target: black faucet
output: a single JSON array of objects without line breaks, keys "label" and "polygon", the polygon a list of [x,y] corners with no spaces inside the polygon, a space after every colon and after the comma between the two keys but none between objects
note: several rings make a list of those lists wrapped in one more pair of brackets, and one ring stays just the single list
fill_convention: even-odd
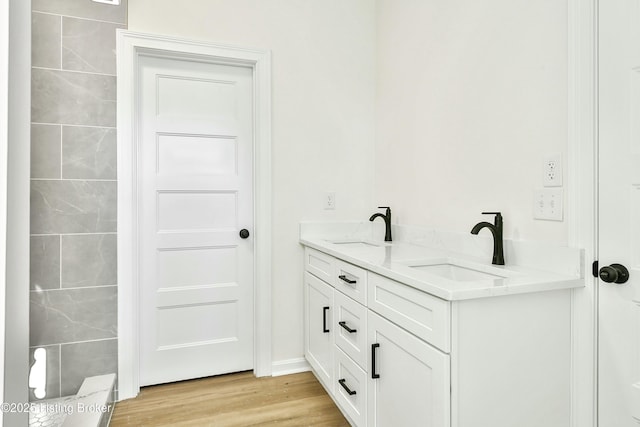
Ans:
[{"label": "black faucet", "polygon": [[495,215],[494,225],[488,222],[481,222],[477,224],[472,228],[471,233],[475,235],[483,228],[487,228],[492,232],[494,240],[493,257],[492,264],[499,265],[504,265],[503,244],[503,219],[500,212],[482,212],[482,214],[488,214]]},{"label": "black faucet", "polygon": [[391,211],[389,207],[380,207],[378,208],[382,209],[386,208],[386,212],[385,214],[377,213],[373,214],[370,218],[369,221],[374,221],[374,219],[378,217],[382,217],[384,219],[386,228],[385,232],[385,236],[384,240],[389,242],[392,241],[391,226]]}]

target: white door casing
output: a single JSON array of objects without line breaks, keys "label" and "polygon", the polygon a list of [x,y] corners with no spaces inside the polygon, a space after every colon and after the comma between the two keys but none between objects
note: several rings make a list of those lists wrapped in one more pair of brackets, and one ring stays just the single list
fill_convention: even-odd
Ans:
[{"label": "white door casing", "polygon": [[149,385],[253,369],[253,238],[242,239],[239,235],[241,227],[253,232],[252,159],[252,68],[205,63],[189,58],[162,58],[147,56],[139,59],[141,101],[140,106],[140,127],[142,134],[139,206],[140,226],[140,344],[140,384]]},{"label": "white door casing", "polygon": [[600,426],[630,427],[640,425],[640,0],[607,0],[599,2],[599,240],[599,268],[615,263],[625,265],[630,272],[629,281],[619,284],[600,281],[598,287],[598,421]]},{"label": "white door casing", "polygon": [[[140,337],[138,332],[141,321],[138,309],[142,295],[140,291],[141,272],[140,265],[144,264],[140,243],[145,231],[144,210],[139,202],[144,177],[138,174],[144,169],[143,137],[144,132],[138,106],[142,105],[141,70],[146,60],[178,59],[195,61],[207,66],[223,65],[238,69],[245,68],[250,71],[252,98],[252,127],[254,131],[251,149],[253,153],[253,212],[254,224],[250,239],[254,239],[254,267],[253,271],[254,289],[254,318],[253,361],[254,373],[258,376],[271,375],[271,272],[270,251],[271,247],[270,166],[270,53],[263,51],[221,46],[206,43],[119,30],[118,35],[118,264],[119,295],[118,300],[119,342],[119,400],[136,397],[140,386]],[[206,196],[192,202],[212,206],[216,203]],[[159,222],[170,227],[175,217],[165,215]],[[172,207],[182,209],[184,215],[190,214],[185,204],[179,202]],[[191,135],[204,135],[207,133],[190,130]],[[170,189],[164,194],[171,196],[165,202],[175,194]],[[180,165],[173,164],[174,172]],[[170,136],[176,132],[165,132]],[[192,337],[198,342],[198,335]],[[174,237],[180,239],[177,232]]]}]

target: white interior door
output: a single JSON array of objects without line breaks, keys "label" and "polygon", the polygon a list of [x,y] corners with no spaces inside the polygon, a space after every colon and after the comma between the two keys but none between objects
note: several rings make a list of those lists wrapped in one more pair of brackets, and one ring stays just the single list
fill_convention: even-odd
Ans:
[{"label": "white interior door", "polygon": [[[601,279],[598,286],[599,296],[599,331],[598,418],[600,427],[627,427],[640,425],[640,172],[640,0],[605,0],[599,2],[599,234],[599,262]],[[601,278],[611,281],[617,273],[606,268],[612,264],[625,265],[630,273],[627,283],[609,283]]]},{"label": "white interior door", "polygon": [[144,56],[139,59],[141,102],[138,106],[142,144],[139,162],[140,208],[138,219],[141,231],[140,254],[140,382],[141,386],[253,369],[253,237],[240,238],[240,228],[252,232],[253,217],[252,172],[252,68],[213,64],[189,59]]}]

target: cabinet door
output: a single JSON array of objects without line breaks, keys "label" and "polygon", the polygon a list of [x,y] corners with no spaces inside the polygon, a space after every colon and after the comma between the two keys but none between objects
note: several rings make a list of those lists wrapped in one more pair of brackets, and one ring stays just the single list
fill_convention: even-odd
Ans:
[{"label": "cabinet door", "polygon": [[329,391],[333,392],[333,347],[334,343],[333,336],[334,330],[333,321],[333,288],[306,271],[305,276],[305,357],[314,370],[316,375]]},{"label": "cabinet door", "polygon": [[368,326],[369,361],[368,396],[368,426],[395,426],[449,427],[450,423],[450,367],[449,356],[374,313],[369,311]]}]

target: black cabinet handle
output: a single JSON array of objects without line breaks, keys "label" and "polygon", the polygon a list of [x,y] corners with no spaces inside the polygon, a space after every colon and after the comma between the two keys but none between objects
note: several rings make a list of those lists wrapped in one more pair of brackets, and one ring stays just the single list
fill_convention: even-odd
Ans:
[{"label": "black cabinet handle", "polygon": [[241,231],[240,229],[239,235],[242,239],[246,239],[248,238],[250,234],[248,230],[246,229],[242,229]]},{"label": "black cabinet handle", "polygon": [[327,312],[330,308],[329,306],[325,306],[324,308],[323,306],[323,333],[329,333],[330,331],[327,327]]},{"label": "black cabinet handle", "polygon": [[345,390],[349,395],[355,395],[357,392],[354,390],[350,390],[346,384],[346,379],[341,379],[337,381],[339,382],[339,383]]},{"label": "black cabinet handle", "polygon": [[380,347],[380,343],[376,343],[371,345],[372,360],[371,375],[372,379],[376,379],[380,378],[380,375],[376,373],[376,349]]},{"label": "black cabinet handle", "polygon": [[342,275],[338,276],[339,279],[349,284],[354,284],[358,282],[355,280],[348,279],[345,275]]},{"label": "black cabinet handle", "polygon": [[351,328],[347,326],[345,321],[341,321],[337,323],[348,332],[351,333],[355,333],[358,331],[355,329],[351,329]]}]

